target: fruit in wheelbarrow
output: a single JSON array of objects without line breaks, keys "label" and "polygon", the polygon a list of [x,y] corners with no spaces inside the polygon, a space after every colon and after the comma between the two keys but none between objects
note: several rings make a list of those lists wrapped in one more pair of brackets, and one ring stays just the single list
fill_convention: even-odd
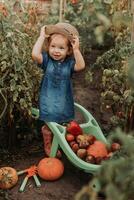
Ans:
[{"label": "fruit in wheelbarrow", "polygon": [[94,143],[93,142],[93,137],[95,136],[91,136],[84,134],[82,135],[78,135],[76,138],[77,143],[78,143],[80,148],[87,148],[89,145],[90,144]]},{"label": "fruit in wheelbarrow", "polygon": [[90,155],[88,155],[85,160],[87,162],[93,164],[95,164],[95,157]]},{"label": "fruit in wheelbarrow", "polygon": [[78,149],[77,151],[77,155],[79,158],[84,159],[86,157],[87,153],[86,149]]},{"label": "fruit in wheelbarrow", "polygon": [[95,157],[96,158],[100,157],[101,158],[105,158],[107,156],[108,152],[106,145],[102,142],[97,140],[93,143],[93,144],[89,146],[87,150],[87,154]]},{"label": "fruit in wheelbarrow", "polygon": [[82,129],[76,121],[72,121],[67,125],[66,129],[68,133],[70,133],[75,136],[82,134]]},{"label": "fruit in wheelbarrow", "polygon": [[69,133],[67,133],[66,136],[66,140],[69,142],[74,141],[75,138],[74,135],[73,135]]},{"label": "fruit in wheelbarrow", "polygon": [[76,153],[78,151],[79,147],[77,143],[76,143],[72,145],[72,150]]},{"label": "fruit in wheelbarrow", "polygon": [[56,158],[52,158],[48,157],[50,158],[45,158],[40,161],[37,167],[38,174],[41,178],[45,180],[52,181],[59,179],[63,174],[64,170],[64,166],[61,160],[60,160]]},{"label": "fruit in wheelbarrow", "polygon": [[90,134],[90,136],[88,133],[87,137],[88,135],[88,140],[90,144],[93,144],[95,142],[96,138],[96,137]]},{"label": "fruit in wheelbarrow", "polygon": [[70,142],[69,143],[70,147],[72,148],[74,144],[77,144],[75,140]]},{"label": "fruit in wheelbarrow", "polygon": [[0,169],[0,189],[8,189],[12,188],[15,184],[16,186],[17,180],[18,182],[18,177],[17,173],[15,169],[11,167],[3,167],[1,168]]},{"label": "fruit in wheelbarrow", "polygon": [[86,135],[81,135],[77,136],[76,140],[78,143],[80,148],[87,148],[89,145],[89,141],[87,139]]},{"label": "fruit in wheelbarrow", "polygon": [[112,143],[111,147],[111,151],[114,152],[118,150],[120,150],[121,146],[120,144],[115,142],[116,143]]},{"label": "fruit in wheelbarrow", "polygon": [[104,160],[105,160],[104,156],[102,159],[102,157],[98,157],[96,158],[95,159],[95,164],[99,164]]}]

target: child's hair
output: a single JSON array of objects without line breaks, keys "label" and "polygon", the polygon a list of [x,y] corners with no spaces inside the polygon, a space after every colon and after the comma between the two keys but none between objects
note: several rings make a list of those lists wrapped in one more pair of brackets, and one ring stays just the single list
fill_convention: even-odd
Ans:
[{"label": "child's hair", "polygon": [[[44,47],[46,52],[50,51],[49,50],[49,46],[52,40],[52,36],[56,33],[52,34],[51,33],[50,37],[49,37],[45,40],[45,44]],[[68,55],[70,56],[73,55],[72,46],[70,40],[69,41],[67,37],[68,45],[68,49],[69,47],[68,53],[69,51]],[[58,32],[58,34],[59,34],[59,33]],[[61,35],[62,35],[62,34],[61,33]]]}]

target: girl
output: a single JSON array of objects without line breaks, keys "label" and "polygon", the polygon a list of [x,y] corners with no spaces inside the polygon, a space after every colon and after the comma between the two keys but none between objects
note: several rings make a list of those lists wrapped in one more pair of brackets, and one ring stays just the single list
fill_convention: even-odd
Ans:
[{"label": "girl", "polygon": [[[42,79],[41,86],[39,102],[39,110],[40,114],[39,119],[44,122],[52,122],[63,123],[68,122],[74,119],[74,104],[72,88],[71,81],[71,77],[73,72],[81,70],[85,68],[85,63],[82,55],[79,48],[79,36],[78,32],[75,27],[70,24],[66,23],[57,23],[59,24],[44,26],[41,28],[40,35],[37,40],[33,48],[32,52],[32,56],[33,60],[37,62],[44,72],[44,75]],[[42,129],[44,144],[44,149],[47,156],[49,156],[51,147],[52,138],[52,134],[49,128],[45,124]],[[43,51],[43,45],[47,42],[46,47],[46,51]]]}]

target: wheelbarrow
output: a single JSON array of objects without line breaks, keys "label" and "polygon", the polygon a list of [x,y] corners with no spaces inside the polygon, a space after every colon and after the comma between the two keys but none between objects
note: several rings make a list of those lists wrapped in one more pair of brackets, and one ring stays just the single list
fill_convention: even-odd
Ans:
[{"label": "wheelbarrow", "polygon": [[[85,171],[85,172],[93,174],[97,172],[100,169],[101,165],[88,163],[79,158],[72,150],[65,138],[66,132],[66,127],[59,124],[55,122],[48,122],[46,123],[51,130],[53,134],[53,138],[51,150],[50,155],[50,157],[55,157],[58,149],[60,147],[67,157],[73,164],[74,165],[80,169]],[[80,112],[80,114],[84,117],[85,123],[81,124],[80,125],[80,126],[85,134],[91,134],[95,136],[96,138],[97,139],[105,143],[106,144],[108,143],[99,125],[95,119],[90,112],[88,112],[85,108],[80,105],[76,103],[74,104],[75,108],[75,111]],[[35,108],[32,108],[32,115],[37,118],[39,117],[39,110]]]}]

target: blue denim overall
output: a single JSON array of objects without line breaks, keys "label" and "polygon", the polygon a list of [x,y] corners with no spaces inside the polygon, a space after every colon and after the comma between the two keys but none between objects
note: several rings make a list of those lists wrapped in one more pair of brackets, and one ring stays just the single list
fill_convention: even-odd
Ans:
[{"label": "blue denim overall", "polygon": [[43,63],[39,66],[43,69],[44,73],[42,80],[41,85],[39,100],[39,105],[40,115],[39,119],[43,121],[50,122],[55,122],[59,123],[68,122],[74,119],[74,104],[72,88],[71,77],[74,70],[75,61],[73,57],[68,57],[63,61],[62,62],[53,60],[46,52],[43,52]]}]

